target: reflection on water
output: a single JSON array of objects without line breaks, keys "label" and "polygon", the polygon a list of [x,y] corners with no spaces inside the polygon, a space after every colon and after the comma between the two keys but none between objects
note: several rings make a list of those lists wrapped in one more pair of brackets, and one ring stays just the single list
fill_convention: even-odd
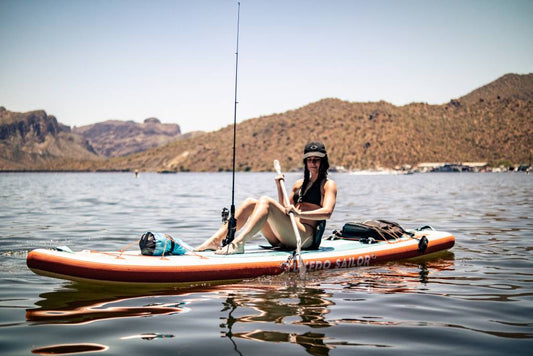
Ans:
[{"label": "reflection on water", "polygon": [[44,355],[72,354],[88,353],[101,352],[106,351],[110,348],[108,346],[97,344],[59,344],[57,345],[52,345],[44,347],[34,348],[36,349],[31,350],[32,353]]},{"label": "reflection on water", "polygon": [[[385,268],[379,266],[359,271],[357,281],[341,283],[348,289],[370,291],[377,293],[418,293],[424,290],[423,286],[429,283],[430,271],[433,273],[440,271],[452,270],[454,266],[454,253],[450,251],[446,251],[428,257],[409,260],[401,264],[393,263],[384,264]],[[438,283],[438,281],[432,281],[432,283]]]},{"label": "reflection on water", "polygon": [[[223,337],[229,338],[238,350],[238,346],[235,338],[276,343],[291,343],[303,346],[309,353],[319,355],[326,354],[330,347],[324,342],[327,338],[324,333],[314,332],[284,332],[277,330],[254,329],[250,331],[240,332],[232,331],[240,324],[248,324],[261,326],[270,324],[293,325],[304,325],[314,328],[323,328],[331,326],[326,319],[329,307],[334,304],[323,289],[290,287],[286,289],[267,288],[266,290],[256,290],[252,293],[247,292],[246,294],[230,293],[224,302],[222,311],[227,311],[228,315],[224,323],[221,323]],[[250,308],[254,314],[246,314]],[[235,317],[237,311],[241,316]]]},{"label": "reflection on water", "polygon": [[147,316],[151,316],[161,314],[169,314],[178,313],[183,310],[177,305],[148,305],[128,306],[119,306],[123,303],[128,303],[133,301],[129,299],[124,300],[116,300],[109,302],[99,303],[67,310],[41,310],[37,309],[27,310],[27,321],[37,322],[71,324],[76,324],[90,322],[98,320],[130,317]]},{"label": "reflection on water", "polygon": [[123,287],[107,286],[103,288],[98,285],[70,282],[69,288],[62,288],[53,292],[44,293],[39,296],[43,299],[35,303],[40,308],[31,308],[26,310],[26,317],[28,321],[36,323],[67,324],[79,324],[110,319],[178,314],[187,310],[184,302],[172,302],[158,301],[159,297],[176,296],[176,290],[163,290],[134,287]]},{"label": "reflection on water", "polygon": [[[330,350],[348,347],[380,348],[388,346],[383,344],[353,343],[353,336],[345,339],[328,336],[328,328],[349,324],[382,325],[394,325],[394,323],[372,320],[379,317],[367,316],[360,320],[350,319],[335,319],[328,316],[338,304],[336,294],[319,287],[324,274],[330,274],[327,279],[344,278],[343,289],[368,291],[370,287],[373,293],[417,293],[420,289],[420,285],[430,283],[429,269],[443,271],[453,267],[453,253],[444,253],[434,257],[426,258],[411,264],[418,267],[418,272],[412,272],[404,267],[393,264],[361,269],[357,273],[342,271],[328,271],[310,274],[311,280],[302,285],[294,285],[293,276],[286,276],[265,278],[265,282],[269,282],[269,286],[258,286],[250,282],[243,285],[249,288],[244,291],[233,286],[225,301],[223,311],[228,311],[228,316],[221,325],[223,336],[231,339],[238,349],[235,338],[276,343],[287,343],[300,345],[311,355],[327,355]],[[297,331],[300,324],[318,331]],[[284,332],[279,330],[279,324],[291,330]],[[250,331],[233,331],[236,327]],[[376,279],[376,269],[381,269],[378,277]]]}]

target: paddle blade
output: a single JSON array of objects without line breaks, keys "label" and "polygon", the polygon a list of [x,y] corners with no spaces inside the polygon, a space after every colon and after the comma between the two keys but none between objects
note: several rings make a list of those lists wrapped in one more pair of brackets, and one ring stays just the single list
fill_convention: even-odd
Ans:
[{"label": "paddle blade", "polygon": [[274,166],[274,170],[275,169],[277,174],[281,174],[281,168],[280,164],[278,160],[274,160],[273,162]]},{"label": "paddle blade", "polygon": [[298,253],[298,263],[299,275],[300,279],[304,280],[306,276],[306,267],[302,257],[301,254]]}]

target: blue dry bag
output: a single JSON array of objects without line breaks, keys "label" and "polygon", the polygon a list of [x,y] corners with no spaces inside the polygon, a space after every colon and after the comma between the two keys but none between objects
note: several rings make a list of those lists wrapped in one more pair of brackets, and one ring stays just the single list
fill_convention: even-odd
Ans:
[{"label": "blue dry bag", "polygon": [[161,256],[162,255],[182,255],[193,248],[178,238],[174,238],[167,234],[152,232],[145,232],[142,236],[139,242],[139,246],[143,255]]}]

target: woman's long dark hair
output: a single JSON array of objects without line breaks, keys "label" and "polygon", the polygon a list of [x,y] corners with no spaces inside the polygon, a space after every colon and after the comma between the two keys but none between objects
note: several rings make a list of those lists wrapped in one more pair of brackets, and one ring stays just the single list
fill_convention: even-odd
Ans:
[{"label": "woman's long dark hair", "polygon": [[[329,166],[329,161],[326,153],[325,157],[320,158],[320,162],[319,173],[316,182],[320,184],[327,178]],[[302,200],[305,187],[308,185],[311,175],[306,163],[306,159],[303,160],[304,168],[304,180],[300,188],[299,193],[299,203]]]}]

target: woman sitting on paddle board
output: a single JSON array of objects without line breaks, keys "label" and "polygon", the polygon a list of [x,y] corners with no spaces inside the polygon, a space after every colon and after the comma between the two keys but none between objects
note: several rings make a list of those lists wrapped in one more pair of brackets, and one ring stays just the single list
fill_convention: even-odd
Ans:
[{"label": "woman sitting on paddle board", "polygon": [[305,167],[304,172],[304,178],[297,181],[289,194],[289,203],[285,205],[281,186],[284,175],[279,175],[275,177],[278,193],[278,201],[266,196],[262,197],[258,200],[250,198],[246,199],[236,210],[235,215],[237,222],[237,228],[240,232],[229,246],[220,247],[222,240],[227,236],[228,224],[224,224],[217,232],[196,249],[196,251],[215,250],[220,254],[244,253],[244,243],[258,233],[262,233],[272,246],[293,249],[297,244],[297,238],[293,229],[289,214],[292,212],[296,218],[296,222],[301,238],[301,245],[303,249],[311,247],[317,224],[322,220],[329,219],[333,212],[336,203],[337,187],[336,183],[327,177],[329,166],[328,156],[324,145],[320,142],[311,142],[305,145],[303,159]]}]

